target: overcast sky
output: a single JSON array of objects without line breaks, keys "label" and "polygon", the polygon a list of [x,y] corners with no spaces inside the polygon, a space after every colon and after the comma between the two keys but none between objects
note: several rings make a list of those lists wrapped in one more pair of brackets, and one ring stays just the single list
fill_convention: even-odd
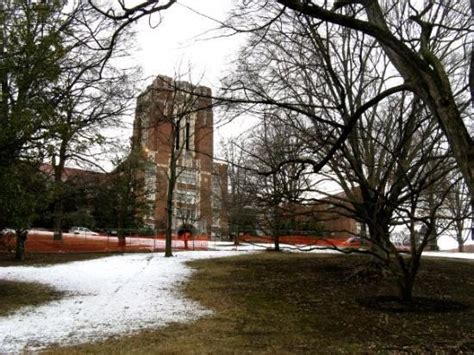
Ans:
[{"label": "overcast sky", "polygon": [[[219,21],[223,22],[227,17],[232,5],[232,0],[181,0],[169,9],[163,12],[161,16],[156,14],[149,20],[144,18],[135,26],[136,36],[136,48],[132,50],[133,61],[142,67],[145,80],[143,88],[152,83],[153,78],[160,74],[175,77],[176,73],[187,72],[188,68],[192,68],[192,81],[212,88],[215,93],[219,84],[219,80],[228,68],[244,41],[243,36],[222,37],[222,31],[216,31],[219,27]],[[217,129],[214,140],[216,149],[221,140],[234,134],[239,123]],[[222,119],[215,111],[215,120]],[[130,130],[127,134],[132,134]]]},{"label": "overcast sky", "polygon": [[[134,53],[134,57],[138,64],[142,65],[145,77],[163,74],[173,77],[177,71],[185,71],[190,65],[193,69],[193,80],[197,80],[204,74],[204,78],[200,82],[207,86],[216,86],[220,75],[239,48],[239,39],[235,37],[229,38],[214,38],[220,33],[214,30],[220,27],[218,23],[212,20],[224,21],[231,6],[231,0],[205,0],[199,1],[183,0],[164,11],[162,16],[155,15],[151,20],[152,25],[156,25],[161,19],[161,23],[155,28],[151,28],[148,19],[142,19],[136,27],[138,48]],[[198,14],[196,12],[205,14],[208,18]]]}]

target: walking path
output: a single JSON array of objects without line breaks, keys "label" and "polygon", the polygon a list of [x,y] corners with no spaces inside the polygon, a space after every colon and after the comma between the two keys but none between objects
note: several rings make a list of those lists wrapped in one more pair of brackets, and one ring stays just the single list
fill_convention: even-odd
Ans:
[{"label": "walking path", "polygon": [[184,262],[191,260],[234,255],[239,253],[234,251],[206,252],[196,252],[176,253],[176,257],[164,258],[162,254],[130,254],[43,267],[0,267],[0,279],[37,282],[47,284],[67,293],[66,298],[37,307],[26,307],[8,317],[0,317],[0,353],[19,352],[26,349],[33,351],[55,343],[65,345],[96,341],[106,337],[164,325],[168,323],[190,321],[210,313],[210,311],[183,297],[179,288],[192,271]]}]

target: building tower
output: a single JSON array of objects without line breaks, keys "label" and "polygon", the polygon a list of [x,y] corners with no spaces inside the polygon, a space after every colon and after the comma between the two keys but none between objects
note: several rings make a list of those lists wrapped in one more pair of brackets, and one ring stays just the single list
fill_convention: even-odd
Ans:
[{"label": "building tower", "polygon": [[195,86],[187,82],[174,80],[160,74],[147,89],[138,97],[133,136],[134,147],[140,147],[150,162],[144,174],[147,191],[151,191],[151,197],[154,202],[154,213],[148,217],[146,223],[152,225],[160,234],[166,227],[168,187],[174,185],[172,207],[173,212],[172,227],[175,233],[185,230],[216,237],[227,235],[227,217],[223,208],[227,190],[227,166],[213,162],[213,119],[211,90],[203,86]]}]

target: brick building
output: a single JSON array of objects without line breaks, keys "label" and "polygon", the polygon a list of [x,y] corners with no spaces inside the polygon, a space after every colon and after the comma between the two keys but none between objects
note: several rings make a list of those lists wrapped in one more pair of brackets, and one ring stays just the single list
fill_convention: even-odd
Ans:
[{"label": "brick building", "polygon": [[212,107],[211,90],[203,86],[195,86],[183,81],[176,81],[168,77],[159,75],[138,98],[134,124],[133,143],[135,147],[140,147],[151,163],[144,174],[147,190],[151,191],[151,197],[154,202],[154,213],[147,218],[147,223],[155,227],[158,232],[165,230],[167,221],[166,206],[169,182],[175,186],[173,193],[173,210],[172,227],[175,234],[185,229],[201,234],[219,237],[228,234],[227,217],[224,207],[227,190],[227,166],[213,162],[213,125],[214,121]]}]

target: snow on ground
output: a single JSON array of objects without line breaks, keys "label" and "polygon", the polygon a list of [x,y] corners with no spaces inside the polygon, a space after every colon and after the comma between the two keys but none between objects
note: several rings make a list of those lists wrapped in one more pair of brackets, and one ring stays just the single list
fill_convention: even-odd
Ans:
[{"label": "snow on ground", "polygon": [[[243,244],[235,247],[232,243],[220,242],[210,242],[209,247],[216,251],[195,251],[175,253],[175,257],[165,259],[162,253],[129,254],[43,267],[0,267],[0,279],[38,282],[50,285],[68,294],[63,299],[37,307],[25,307],[15,313],[5,317],[0,317],[0,353],[16,353],[26,350],[37,350],[49,345],[56,344],[66,345],[97,341],[107,337],[136,332],[143,329],[163,326],[171,322],[185,322],[194,320],[211,312],[196,303],[183,297],[179,290],[180,285],[191,275],[192,271],[184,262],[192,260],[235,255],[251,251],[263,250],[271,246],[270,244],[253,245]],[[458,257],[474,259],[474,253],[425,252],[425,256]],[[328,250],[313,250],[312,252],[328,253]]]},{"label": "snow on ground", "polygon": [[464,253],[456,252],[436,251],[424,251],[422,255],[424,256],[433,257],[453,258],[460,259],[465,259],[474,260],[474,253]]},{"label": "snow on ground", "polygon": [[179,287],[193,271],[183,263],[190,260],[237,255],[237,251],[201,252],[176,253],[173,258],[164,258],[162,254],[128,254],[86,261],[82,261],[44,267],[0,267],[0,279],[38,282],[50,285],[67,293],[66,298],[37,307],[25,307],[13,314],[5,317],[0,317],[0,353],[20,352],[26,349],[33,351],[52,344],[68,345],[95,341],[111,336],[162,326],[168,323],[191,321],[211,312],[190,300],[185,299],[179,291]]}]

